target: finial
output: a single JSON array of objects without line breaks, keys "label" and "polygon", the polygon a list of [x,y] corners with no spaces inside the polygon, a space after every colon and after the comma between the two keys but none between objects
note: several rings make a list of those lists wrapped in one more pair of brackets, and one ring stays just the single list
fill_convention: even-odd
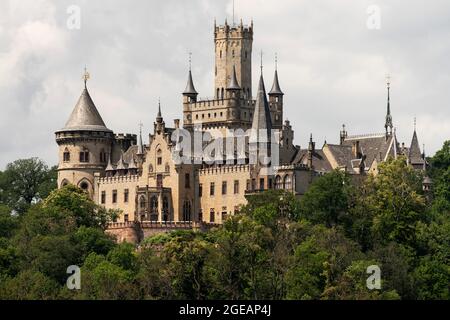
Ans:
[{"label": "finial", "polygon": [[277,52],[275,52],[275,70],[277,70],[277,65],[278,61]]},{"label": "finial", "polygon": [[388,73],[386,76],[386,82],[388,90],[390,89],[390,85],[391,77]]},{"label": "finial", "polygon": [[192,52],[189,52],[189,71],[191,71],[192,57]]},{"label": "finial", "polygon": [[310,135],[310,140],[312,143],[313,138],[312,133]]},{"label": "finial", "polygon": [[416,131],[416,116],[414,116],[414,131]]},{"label": "finial", "polygon": [[139,126],[139,130],[140,134],[142,134],[142,130],[143,124],[141,121],[138,125]]},{"label": "finial", "polygon": [[342,126],[344,132],[346,127],[345,124],[342,125]]},{"label": "finial", "polygon": [[235,24],[235,1],[233,0],[232,3],[232,21],[234,27]]},{"label": "finial", "polygon": [[260,61],[261,59],[260,63],[261,75],[263,72],[263,52],[261,49],[260,56]]},{"label": "finial", "polygon": [[87,82],[90,78],[90,75],[88,71],[87,72],[87,68],[85,65],[84,71],[83,78],[85,86],[86,89],[86,86]]}]

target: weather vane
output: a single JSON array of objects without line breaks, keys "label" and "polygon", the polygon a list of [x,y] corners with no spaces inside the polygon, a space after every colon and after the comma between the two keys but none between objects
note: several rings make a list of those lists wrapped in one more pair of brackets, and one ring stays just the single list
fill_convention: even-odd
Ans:
[{"label": "weather vane", "polygon": [[85,66],[84,70],[83,79],[86,87],[86,84],[89,79],[90,79],[90,75],[88,71],[87,70],[86,66]]},{"label": "weather vane", "polygon": [[386,76],[386,82],[389,89],[390,87],[391,81],[391,77],[388,73]]}]

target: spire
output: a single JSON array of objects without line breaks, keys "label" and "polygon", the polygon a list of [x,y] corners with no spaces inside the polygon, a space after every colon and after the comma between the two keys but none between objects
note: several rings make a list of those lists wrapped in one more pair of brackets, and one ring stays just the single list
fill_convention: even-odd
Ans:
[{"label": "spire", "polygon": [[108,172],[114,171],[115,169],[112,164],[111,159],[112,155],[110,154],[108,158],[108,163],[106,168],[105,171]]},{"label": "spire", "polygon": [[253,114],[252,130],[259,135],[260,130],[267,130],[268,136],[270,138],[270,131],[272,127],[271,120],[269,105],[267,99],[264,83],[263,76],[261,72],[256,98],[254,116]]},{"label": "spire", "polygon": [[[198,93],[195,88],[194,86],[192,77],[191,66],[189,66],[189,71],[187,84],[185,89],[183,93],[183,95],[197,95]],[[191,65],[191,62],[190,63]]]},{"label": "spire", "polygon": [[128,166],[128,169],[135,170],[137,169],[137,164],[136,166],[135,158],[134,154],[133,154],[130,162]]},{"label": "spire", "polygon": [[422,164],[423,162],[422,154],[420,150],[420,147],[417,136],[416,129],[414,128],[413,136],[412,139],[409,151],[408,157],[409,163],[413,164]]},{"label": "spire", "polygon": [[119,160],[117,164],[116,170],[126,170],[127,168],[123,158],[123,152],[122,152]]},{"label": "spire", "polygon": [[392,134],[393,127],[393,123],[391,114],[390,105],[390,76],[387,76],[387,112],[385,120],[385,124],[386,136]]},{"label": "spire", "polygon": [[314,144],[312,134],[311,132],[310,137],[308,148],[308,152],[309,151],[313,152],[315,149],[315,142]]},{"label": "spire", "polygon": [[280,88],[278,77],[277,68],[277,55],[275,55],[275,71],[273,85],[269,93],[269,95],[282,95],[284,94]]},{"label": "spire", "polygon": [[227,90],[239,90],[241,89],[238,83],[238,79],[237,81],[235,66],[233,64],[233,71],[232,75],[230,79],[230,82],[227,88]]},{"label": "spire", "polygon": [[142,138],[142,128],[143,124],[141,123],[139,123],[140,130],[139,134],[139,138],[138,149],[136,154],[139,156],[143,155],[144,154],[144,150]]},{"label": "spire", "polygon": [[87,88],[87,82],[90,78],[90,75],[88,71],[87,72],[87,68],[85,65],[83,77],[85,88]]},{"label": "spire", "polygon": [[340,144],[342,145],[347,137],[348,135],[347,133],[345,124],[343,124],[342,127],[342,131],[340,133]]},{"label": "spire", "polygon": [[157,124],[158,123],[162,123],[163,121],[162,115],[161,113],[161,109],[160,98],[158,98],[158,111],[156,119]]},{"label": "spire", "polygon": [[90,131],[113,132],[107,128],[94,103],[90,95],[86,86],[87,81],[90,77],[89,73],[85,70],[83,77],[85,86],[78,101],[73,110],[64,128],[57,132],[70,131]]}]

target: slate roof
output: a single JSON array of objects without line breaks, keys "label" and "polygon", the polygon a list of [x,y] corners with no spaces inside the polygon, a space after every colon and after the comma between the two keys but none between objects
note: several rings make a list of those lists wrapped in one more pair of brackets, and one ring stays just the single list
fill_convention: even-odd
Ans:
[{"label": "slate roof", "polygon": [[113,132],[107,128],[94,103],[86,87],[85,87],[64,128],[57,132],[70,131],[94,131]]}]

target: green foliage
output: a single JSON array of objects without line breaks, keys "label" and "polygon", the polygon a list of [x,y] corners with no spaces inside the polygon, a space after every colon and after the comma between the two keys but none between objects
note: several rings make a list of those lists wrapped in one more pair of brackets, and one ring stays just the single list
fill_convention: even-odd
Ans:
[{"label": "green foliage", "polygon": [[324,224],[328,227],[334,226],[340,223],[343,217],[347,213],[350,203],[353,190],[349,176],[343,172],[336,170],[321,177],[313,182],[303,197],[301,203],[301,213],[303,217],[317,224]]},{"label": "green foliage", "polygon": [[[430,161],[434,167],[429,173],[435,183],[433,197],[426,200],[421,185],[423,177],[406,164],[404,159],[390,160],[379,165],[379,175],[367,177],[363,183],[357,183],[341,171],[332,172],[316,179],[305,195],[299,200],[291,193],[279,190],[249,196],[247,205],[242,207],[239,214],[231,217],[220,227],[203,232],[181,230],[149,237],[137,246],[127,243],[117,244],[105,231],[106,224],[118,213],[98,206],[81,190],[71,185],[51,192],[44,201],[29,206],[17,216],[10,212],[18,207],[0,205],[0,299],[362,299],[450,299],[450,217],[449,184],[450,142],[446,142],[443,148]],[[67,277],[66,270],[69,265],[81,266],[81,290],[69,290],[65,285]],[[372,264],[381,268],[381,289],[367,289],[367,268]],[[0,173],[0,202],[5,203],[5,194],[10,198],[11,191],[4,192],[5,173]]]},{"label": "green foliage", "polygon": [[118,212],[107,210],[104,207],[96,205],[93,201],[90,200],[88,194],[82,190],[72,185],[68,185],[60,189],[54,191],[44,200],[44,208],[49,207],[62,212],[67,216],[73,217],[78,226],[84,225],[85,226],[106,228],[107,223],[113,221],[118,216]]},{"label": "green foliage", "polygon": [[57,176],[56,171],[56,167],[49,169],[47,165],[41,160],[37,158],[31,158],[29,159],[21,159],[7,165],[6,169],[0,176],[0,201],[20,213],[24,213],[30,206],[33,202],[37,202],[47,197],[51,190],[55,189]]}]

